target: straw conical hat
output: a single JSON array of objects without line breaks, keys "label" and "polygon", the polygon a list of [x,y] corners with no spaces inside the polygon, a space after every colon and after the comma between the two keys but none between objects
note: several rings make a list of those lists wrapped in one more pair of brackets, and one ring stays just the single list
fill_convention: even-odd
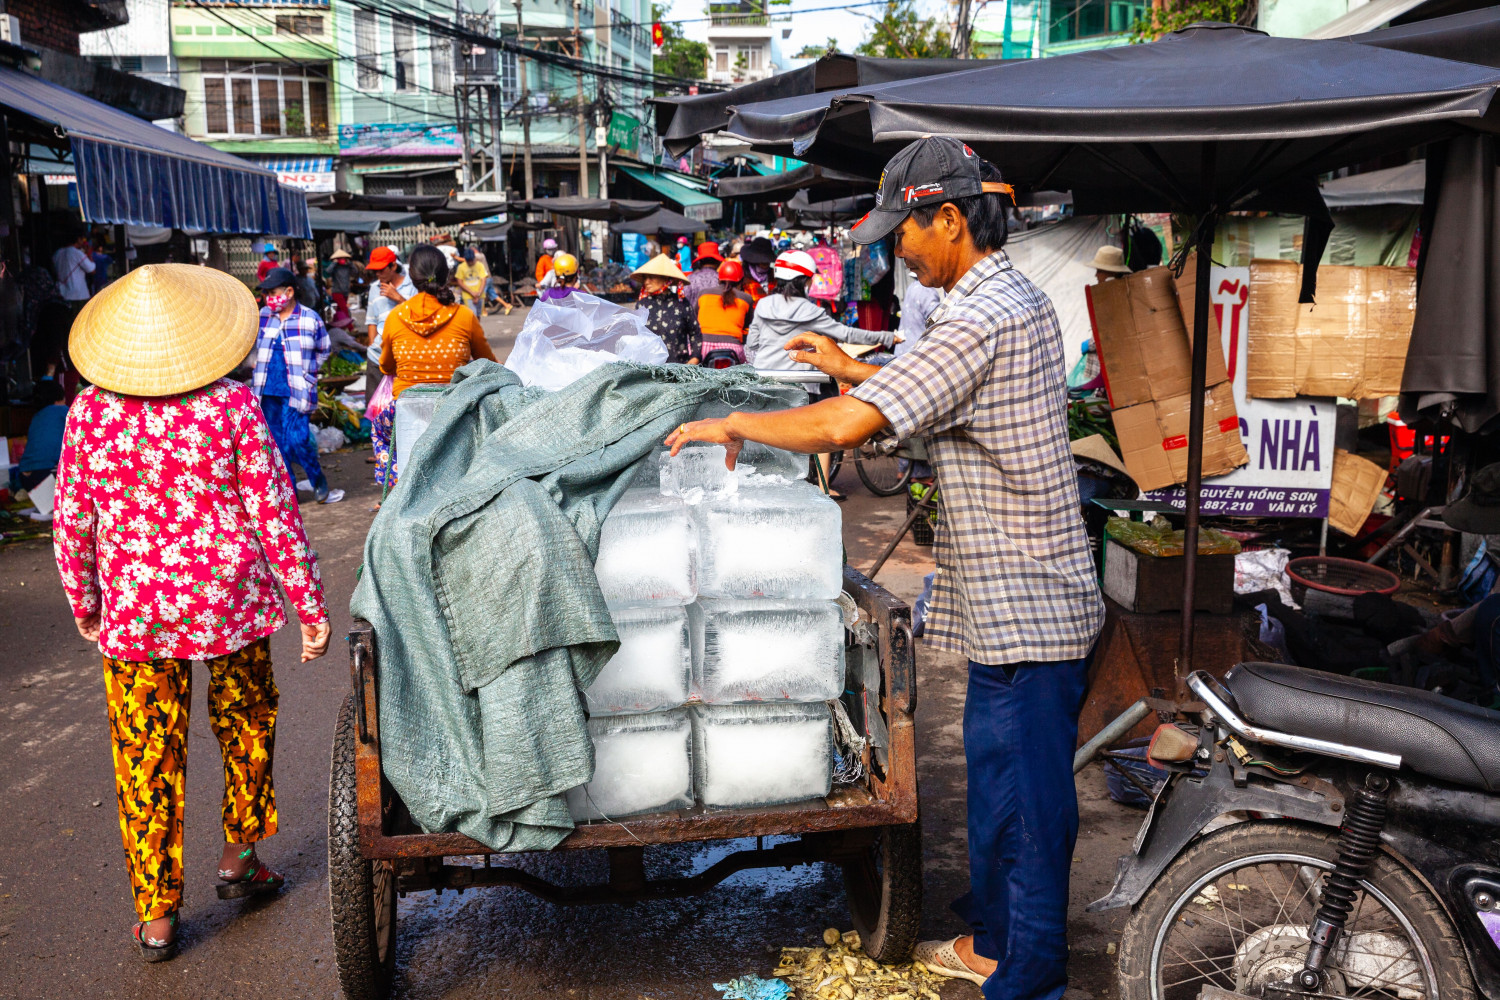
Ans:
[{"label": "straw conical hat", "polygon": [[688,281],[687,277],[673,258],[664,253],[654,257],[633,272],[631,277],[657,276],[682,281]]},{"label": "straw conical hat", "polygon": [[86,303],[71,328],[68,351],[75,366],[89,381],[111,391],[129,395],[162,396],[181,394],[208,384],[232,371],[248,354],[257,340],[259,311],[255,299],[243,283],[225,272],[191,264],[157,264],[141,266],[106,287]]}]

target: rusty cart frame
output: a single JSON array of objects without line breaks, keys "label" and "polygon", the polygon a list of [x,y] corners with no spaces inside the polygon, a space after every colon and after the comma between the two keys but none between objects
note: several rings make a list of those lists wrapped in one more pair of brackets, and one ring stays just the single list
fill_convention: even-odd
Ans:
[{"label": "rusty cart frame", "polygon": [[[382,774],[378,718],[378,645],[370,624],[358,621],[349,635],[353,691],[341,710],[333,743],[328,851],[336,963],[341,985],[349,1000],[385,997],[394,969],[397,897],[408,892],[492,886],[513,886],[555,903],[593,904],[680,897],[706,891],[733,874],[746,869],[830,862],[842,868],[850,911],[867,953],[878,960],[904,960],[915,942],[921,913],[922,888],[914,723],[916,681],[909,606],[846,565],[844,589],[859,609],[858,623],[846,630],[846,657],[851,684],[842,699],[853,721],[867,738],[862,783],[834,789],[825,799],[768,807],[736,809],[689,809],[579,825],[556,849],[605,849],[610,864],[606,884],[563,887],[505,863],[506,857],[459,833],[420,833]],[[756,837],[756,846],[727,855],[701,872],[683,877],[647,879],[644,864],[645,846]],[[765,847],[760,837],[796,837]],[[448,861],[482,857],[482,867]]]}]

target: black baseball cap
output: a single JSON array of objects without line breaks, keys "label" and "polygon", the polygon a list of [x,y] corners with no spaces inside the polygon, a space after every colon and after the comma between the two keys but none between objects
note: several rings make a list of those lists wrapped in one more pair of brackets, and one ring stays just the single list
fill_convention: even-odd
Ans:
[{"label": "black baseball cap", "polygon": [[911,143],[889,160],[882,175],[876,197],[876,207],[853,226],[851,236],[856,243],[867,244],[876,242],[893,232],[915,208],[988,193],[1014,194],[1009,184],[982,181],[980,157],[965,143],[947,136],[927,136]]},{"label": "black baseball cap", "polygon": [[277,267],[267,271],[265,278],[258,284],[261,290],[268,291],[283,287],[295,287],[295,276],[290,269],[283,267]]}]

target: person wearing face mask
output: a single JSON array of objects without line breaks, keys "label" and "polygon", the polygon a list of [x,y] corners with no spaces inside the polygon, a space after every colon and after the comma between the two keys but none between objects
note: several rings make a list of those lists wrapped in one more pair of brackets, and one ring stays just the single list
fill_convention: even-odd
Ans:
[{"label": "person wearing face mask", "polygon": [[317,409],[318,373],[331,352],[331,341],[321,317],[297,301],[295,275],[286,267],[269,270],[261,285],[265,298],[260,314],[252,387],[260,402],[267,423],[289,472],[294,462],[302,468],[319,503],[336,503],[344,498],[344,490],[331,490],[318,459],[316,441],[311,431],[310,416]]},{"label": "person wearing face mask", "polygon": [[644,313],[647,328],[662,338],[668,349],[668,361],[674,363],[699,364],[702,338],[695,309],[678,294],[688,279],[672,258],[665,254],[659,254],[632,273],[631,278],[641,281],[643,288],[636,308]]}]

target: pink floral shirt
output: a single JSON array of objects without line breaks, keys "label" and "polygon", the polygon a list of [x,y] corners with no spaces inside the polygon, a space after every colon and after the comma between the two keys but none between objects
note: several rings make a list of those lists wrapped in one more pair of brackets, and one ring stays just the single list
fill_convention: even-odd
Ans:
[{"label": "pink floral shirt", "polygon": [[205,659],[235,652],[287,623],[273,573],[306,625],[328,620],[318,567],[303,530],[293,485],[250,388],[225,378],[182,396],[156,398],[124,396],[93,386],[82,391],[69,410],[58,472],[53,545],[63,584],[76,618],[101,613],[100,649],[106,656],[139,661],[167,658]]}]

